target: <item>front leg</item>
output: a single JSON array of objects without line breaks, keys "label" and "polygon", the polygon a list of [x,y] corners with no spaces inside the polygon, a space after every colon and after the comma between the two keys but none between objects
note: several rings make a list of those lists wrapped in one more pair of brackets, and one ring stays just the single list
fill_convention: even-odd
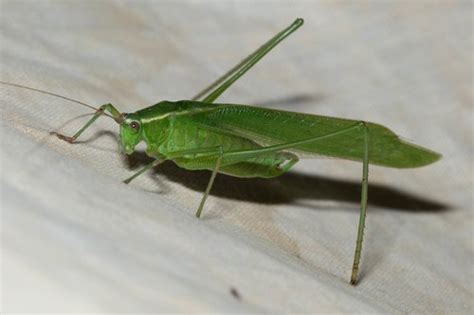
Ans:
[{"label": "front leg", "polygon": [[123,118],[122,114],[111,104],[105,104],[99,107],[99,108],[91,119],[71,137],[55,132],[50,132],[51,135],[56,135],[60,139],[70,143],[74,143],[79,136],[102,115],[103,115],[105,111],[108,111],[113,119],[120,124]]}]

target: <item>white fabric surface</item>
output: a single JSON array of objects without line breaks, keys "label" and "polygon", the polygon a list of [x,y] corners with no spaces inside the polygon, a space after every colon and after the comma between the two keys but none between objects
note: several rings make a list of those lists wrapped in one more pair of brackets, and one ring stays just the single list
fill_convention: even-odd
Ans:
[{"label": "white fabric surface", "polygon": [[[370,168],[369,207],[359,286],[348,286],[356,234],[361,164],[336,160],[303,160],[288,174],[272,180],[243,180],[219,175],[201,221],[193,216],[210,173],[184,171],[169,163],[125,186],[122,181],[147,160],[142,153],[128,160],[117,149],[117,126],[110,119],[102,118],[73,146],[48,135],[54,129],[71,135],[86,119],[87,109],[52,97],[0,85],[1,119],[1,184],[2,312],[116,312],[371,313],[469,314],[473,311],[473,153],[472,1],[353,2],[196,2],[1,1],[1,79],[51,91],[95,105],[111,102],[124,111],[133,111],[164,99],[176,100],[189,98],[297,17],[305,18],[305,24],[219,99],[224,101],[366,120],[384,124],[404,137],[444,154],[442,161],[420,169],[400,170],[377,167]],[[230,294],[233,287],[239,292],[240,300]]]}]

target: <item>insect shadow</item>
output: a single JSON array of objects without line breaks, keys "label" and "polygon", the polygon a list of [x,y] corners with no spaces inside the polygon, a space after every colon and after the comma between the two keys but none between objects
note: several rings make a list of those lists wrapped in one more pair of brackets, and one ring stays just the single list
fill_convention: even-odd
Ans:
[{"label": "insect shadow", "polygon": [[[210,195],[224,198],[266,204],[285,204],[290,203],[303,205],[314,209],[314,205],[304,203],[304,200],[328,200],[355,203],[360,203],[360,181],[352,181],[296,172],[292,171],[275,178],[268,179],[258,178],[239,178],[220,174],[216,177],[215,184]],[[375,183],[370,183],[369,188],[370,197],[368,201],[369,205],[402,211],[419,212],[439,212],[449,210],[450,206],[437,200],[432,200],[392,187]],[[188,188],[201,192],[206,188],[211,172],[207,171],[188,171],[178,167],[172,162],[168,161],[156,167],[150,175],[158,179],[156,175],[163,175],[167,180],[179,183]],[[304,94],[290,96],[283,99],[271,100],[263,100],[258,103],[267,106],[276,106],[291,103],[292,106],[309,102],[317,103],[325,96]],[[131,171],[138,169],[150,163],[153,160],[142,151],[137,151],[130,155],[126,155],[124,159],[127,166]],[[89,139],[77,142],[90,144],[99,138],[105,136],[117,139],[116,134],[110,131],[103,131],[98,132]],[[359,211],[355,207],[353,211]]]},{"label": "insect shadow", "polygon": [[[255,178],[240,178],[220,174],[216,177],[215,184],[210,195],[226,198],[265,204],[285,204],[290,202],[303,205],[304,199],[329,200],[356,203],[360,203],[360,181],[349,181],[322,176],[299,173],[293,171],[271,179]],[[414,212],[439,212],[449,210],[448,205],[439,201],[432,200],[381,184],[371,183],[369,187],[370,198],[367,204],[383,208]],[[167,180],[180,183],[190,189],[201,192],[206,188],[211,172],[207,171],[188,171],[178,167],[172,162],[168,161],[155,168],[151,176],[164,175]],[[318,104],[326,97],[321,94],[295,94],[284,98],[264,100],[256,103],[262,106],[271,108],[291,105],[291,108],[309,103]],[[143,152],[137,151],[130,155],[126,156],[125,161],[130,169],[137,169],[153,161]],[[315,206],[304,204],[310,208]]]},{"label": "insect shadow", "polygon": [[[253,102],[259,106],[275,109],[289,110],[288,109],[289,106],[293,110],[300,105],[306,105],[309,103],[314,104],[320,103],[326,96],[319,94],[295,94],[282,98],[265,100]],[[307,110],[307,106],[305,106],[304,110]]]},{"label": "insect shadow", "polygon": [[[360,202],[360,182],[335,179],[328,177],[301,173],[293,171],[272,179],[248,178],[238,178],[221,174],[216,177],[214,186],[211,195],[224,198],[266,204],[303,204],[303,199],[329,200],[356,203]],[[371,183],[369,189],[370,197],[369,204],[383,208],[414,212],[430,212],[435,211],[439,212],[449,210],[449,206],[441,202],[424,198],[404,191],[381,184]],[[179,183],[188,188],[200,192],[204,190],[210,177],[211,171],[188,171],[180,168],[172,162],[165,162],[153,170],[151,176],[161,175],[170,181]],[[149,163],[151,159],[143,152],[139,151],[125,157],[125,162],[130,169],[137,169]],[[353,211],[359,211],[355,207]]]}]

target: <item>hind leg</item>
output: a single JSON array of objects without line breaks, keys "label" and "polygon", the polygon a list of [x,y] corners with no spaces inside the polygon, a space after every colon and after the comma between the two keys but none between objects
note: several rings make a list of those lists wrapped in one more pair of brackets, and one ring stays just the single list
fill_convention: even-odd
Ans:
[{"label": "hind leg", "polygon": [[207,103],[212,103],[226,90],[245,73],[249,70],[262,58],[278,44],[302,25],[304,20],[300,19],[296,19],[292,24],[277,34],[259,48],[253,53],[248,56],[209,86],[192,98],[192,100],[201,100]]},{"label": "hind leg", "polygon": [[353,286],[357,283],[358,277],[359,266],[362,248],[364,230],[365,226],[366,215],[368,194],[368,170],[369,166],[368,159],[369,155],[368,134],[368,128],[364,123],[364,151],[363,168],[362,181],[361,200],[359,222],[357,238],[353,265],[352,269],[352,273],[350,282]]}]

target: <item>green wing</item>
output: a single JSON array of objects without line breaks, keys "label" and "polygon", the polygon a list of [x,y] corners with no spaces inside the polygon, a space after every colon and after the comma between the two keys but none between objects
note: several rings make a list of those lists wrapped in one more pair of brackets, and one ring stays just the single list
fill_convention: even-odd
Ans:
[{"label": "green wing", "polygon": [[[208,104],[191,101],[181,101],[187,103],[186,117],[204,128],[220,130],[249,139],[263,146],[279,144],[321,136],[353,126],[359,121],[330,117],[306,114],[234,104]],[[369,129],[369,163],[396,168],[413,168],[430,164],[440,159],[441,155],[435,152],[400,139],[397,135],[387,128],[381,125],[372,123],[366,123]],[[285,151],[304,157],[305,154],[325,156],[358,161],[363,161],[363,132],[357,128],[313,144],[301,145]]]}]

